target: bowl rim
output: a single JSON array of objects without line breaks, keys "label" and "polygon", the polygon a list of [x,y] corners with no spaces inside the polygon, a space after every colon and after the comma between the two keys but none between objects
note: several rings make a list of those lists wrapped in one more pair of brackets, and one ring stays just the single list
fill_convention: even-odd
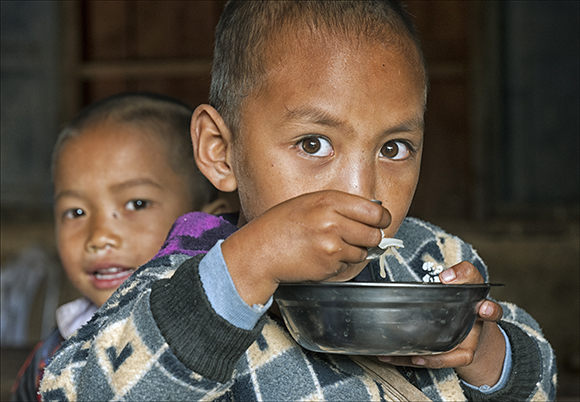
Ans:
[{"label": "bowl rim", "polygon": [[505,286],[501,283],[462,284],[446,284],[434,282],[305,282],[303,283],[280,283],[277,287],[363,287],[394,288],[445,288],[483,288],[498,287]]}]

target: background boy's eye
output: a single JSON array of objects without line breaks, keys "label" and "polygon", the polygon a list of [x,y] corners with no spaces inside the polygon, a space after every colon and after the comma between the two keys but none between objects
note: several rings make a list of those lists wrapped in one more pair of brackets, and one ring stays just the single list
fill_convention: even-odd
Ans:
[{"label": "background boy's eye", "polygon": [[321,157],[328,156],[332,154],[332,146],[328,140],[324,138],[318,137],[309,137],[300,141],[300,145],[303,151],[310,155],[315,156]]},{"label": "background boy's eye", "polygon": [[381,155],[384,157],[395,160],[399,160],[407,158],[410,154],[410,147],[403,142],[399,141],[389,141],[382,147],[381,151]]},{"label": "background boy's eye", "polygon": [[132,200],[126,203],[125,207],[127,210],[134,211],[140,210],[146,208],[150,205],[150,202],[145,200],[138,199],[136,200]]},{"label": "background boy's eye", "polygon": [[80,208],[74,208],[66,210],[64,214],[65,218],[71,219],[75,219],[84,215],[85,215],[85,212]]}]

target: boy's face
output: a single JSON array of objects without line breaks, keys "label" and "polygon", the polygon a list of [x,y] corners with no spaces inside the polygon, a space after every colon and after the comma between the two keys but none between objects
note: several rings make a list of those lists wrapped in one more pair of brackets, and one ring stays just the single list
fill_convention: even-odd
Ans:
[{"label": "boy's face", "polygon": [[107,122],[86,129],[78,136],[67,141],[64,145],[57,163],[55,173],[55,218],[59,254],[66,272],[73,285],[98,306],[102,305],[125,279],[137,268],[151,259],[162,245],[169,229],[176,218],[190,210],[191,201],[184,178],[174,172],[169,163],[164,144],[154,136],[140,132],[138,128],[127,124]]},{"label": "boy's face", "polygon": [[425,87],[422,70],[410,39],[405,50],[413,55],[411,59],[392,47],[365,41],[353,42],[330,36],[325,42],[292,39],[286,36],[285,46],[271,47],[266,65],[268,73],[266,86],[247,100],[242,110],[242,124],[234,142],[232,162],[236,176],[242,208],[242,222],[251,220],[266,210],[285,200],[305,193],[328,189],[339,190],[371,199],[381,200],[392,216],[392,224],[385,231],[386,236],[393,236],[407,213],[418,181],[423,140],[423,124]]}]

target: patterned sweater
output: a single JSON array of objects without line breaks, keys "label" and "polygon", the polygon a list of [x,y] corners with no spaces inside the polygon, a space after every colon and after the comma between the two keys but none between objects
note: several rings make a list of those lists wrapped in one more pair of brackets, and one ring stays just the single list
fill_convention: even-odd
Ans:
[{"label": "patterned sweater", "polygon": [[[390,400],[383,386],[347,356],[315,353],[303,349],[293,340],[279,319],[266,313],[252,330],[239,329],[215,313],[205,295],[197,269],[201,259],[214,244],[234,232],[236,227],[224,219],[200,213],[190,213],[177,220],[159,254],[127,280],[84,327],[66,341],[47,368],[41,386],[41,395],[44,401],[100,400],[152,400],[265,401],[298,400],[360,401]],[[556,374],[555,356],[538,325],[527,313],[512,304],[502,303],[504,314],[500,324],[508,335],[512,349],[512,367],[507,385],[500,390],[487,395],[463,385],[453,369],[398,369],[406,378],[432,400],[475,400],[498,401],[551,400],[555,398]],[[396,235],[406,246],[387,257],[387,279],[380,278],[378,261],[373,260],[357,279],[379,281],[424,281],[424,262],[447,266],[466,260],[474,264],[488,282],[486,267],[471,246],[431,225],[413,218],[407,218]]]}]

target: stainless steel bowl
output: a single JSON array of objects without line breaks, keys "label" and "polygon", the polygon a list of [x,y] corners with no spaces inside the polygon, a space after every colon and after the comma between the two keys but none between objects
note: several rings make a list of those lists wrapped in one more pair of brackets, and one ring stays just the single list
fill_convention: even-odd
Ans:
[{"label": "stainless steel bowl", "polygon": [[471,285],[446,285],[434,283],[372,283],[349,282],[343,283],[281,284],[274,295],[290,334],[300,345],[309,350],[319,352],[362,355],[419,355],[441,353],[452,349],[465,339],[475,322],[477,304],[488,296],[491,284]]}]

